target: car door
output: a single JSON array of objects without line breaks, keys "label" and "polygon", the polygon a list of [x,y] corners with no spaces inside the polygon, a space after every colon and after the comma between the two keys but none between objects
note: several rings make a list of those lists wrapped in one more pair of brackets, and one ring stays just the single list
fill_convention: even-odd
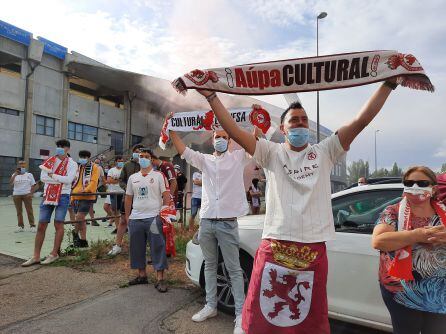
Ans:
[{"label": "car door", "polygon": [[336,240],[327,243],[329,261],[328,292],[329,311],[342,315],[381,323],[390,324],[390,316],[381,298],[378,281],[378,267],[379,253],[371,247],[371,235],[376,221],[383,210],[389,205],[396,203],[401,199],[402,188],[389,188],[385,189],[363,190],[332,199],[332,203],[336,232]]}]

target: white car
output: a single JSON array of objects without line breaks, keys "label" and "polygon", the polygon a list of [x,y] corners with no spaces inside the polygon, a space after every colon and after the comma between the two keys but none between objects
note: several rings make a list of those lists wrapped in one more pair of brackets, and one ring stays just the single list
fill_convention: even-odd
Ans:
[{"label": "white car", "polygon": [[[347,322],[391,332],[392,328],[390,316],[382,300],[378,280],[379,252],[371,248],[371,235],[375,223],[384,208],[399,201],[402,196],[403,184],[380,184],[378,185],[366,185],[345,190],[332,195],[332,203],[336,232],[336,240],[327,243],[329,265],[328,284],[328,304],[330,317]],[[264,219],[264,215],[253,215],[239,218],[240,250],[240,260],[244,275],[246,291],[252,269],[255,253],[261,240]],[[186,273],[193,283],[203,288],[205,284],[204,275],[204,259],[196,237],[187,244],[186,257]],[[230,279],[220,254],[217,279],[218,285],[218,308],[227,312],[234,312],[234,302],[230,286]]]}]

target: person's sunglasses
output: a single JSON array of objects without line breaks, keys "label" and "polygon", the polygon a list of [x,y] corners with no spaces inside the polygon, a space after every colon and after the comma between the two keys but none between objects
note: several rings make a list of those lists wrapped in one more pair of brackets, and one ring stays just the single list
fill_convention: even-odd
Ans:
[{"label": "person's sunglasses", "polygon": [[431,185],[431,182],[427,180],[407,180],[403,181],[404,186],[408,187],[412,187],[415,183],[416,184],[420,187],[427,187]]}]

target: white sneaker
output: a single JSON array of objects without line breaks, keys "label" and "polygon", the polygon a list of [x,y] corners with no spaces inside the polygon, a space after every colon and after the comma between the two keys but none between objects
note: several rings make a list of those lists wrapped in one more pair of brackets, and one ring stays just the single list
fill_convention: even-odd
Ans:
[{"label": "white sneaker", "polygon": [[36,264],[40,264],[40,260],[37,260],[33,257],[29,259],[25,262],[20,265],[23,267],[28,267]]},{"label": "white sneaker", "polygon": [[14,232],[14,233],[18,233],[23,232],[25,231],[24,227],[18,227]]},{"label": "white sneaker", "polygon": [[235,325],[234,329],[233,334],[245,334],[245,333],[242,328],[242,315],[238,315],[235,320]]},{"label": "white sneaker", "polygon": [[115,256],[121,253],[122,250],[120,246],[118,245],[113,245],[112,249],[108,252],[108,255],[111,256]]},{"label": "white sneaker", "polygon": [[212,308],[207,305],[205,305],[204,308],[197,313],[193,315],[192,320],[192,321],[196,322],[200,322],[204,321],[209,318],[215,317],[217,314],[217,309]]},{"label": "white sneaker", "polygon": [[55,255],[50,254],[40,263],[43,265],[47,265],[52,263],[59,259],[59,255],[53,256]]},{"label": "white sneaker", "polygon": [[36,227],[34,226],[33,226],[29,228],[29,232],[34,233],[38,232],[37,231]]}]

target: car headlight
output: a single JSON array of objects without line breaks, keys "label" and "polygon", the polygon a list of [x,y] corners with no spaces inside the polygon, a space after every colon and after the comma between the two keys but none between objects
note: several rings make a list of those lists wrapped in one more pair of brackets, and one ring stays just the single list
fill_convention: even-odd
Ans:
[{"label": "car headlight", "polygon": [[193,244],[198,245],[199,245],[198,236],[198,232],[197,232],[193,235],[192,242]]}]

